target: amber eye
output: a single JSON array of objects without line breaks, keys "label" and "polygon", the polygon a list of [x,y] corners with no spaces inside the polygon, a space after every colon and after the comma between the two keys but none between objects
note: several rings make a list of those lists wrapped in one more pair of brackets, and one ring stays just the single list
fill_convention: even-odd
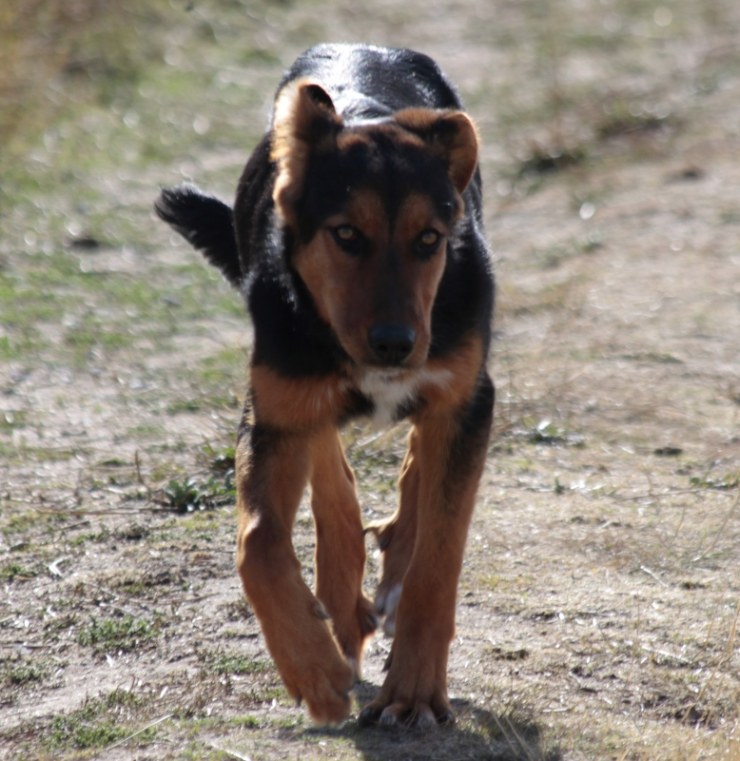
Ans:
[{"label": "amber eye", "polygon": [[420,236],[419,241],[425,246],[431,247],[437,244],[440,238],[440,236],[438,232],[432,229],[428,229],[423,232]]},{"label": "amber eye", "polygon": [[430,228],[421,232],[416,241],[416,251],[419,256],[423,258],[427,258],[431,256],[435,253],[439,246],[442,236],[439,232]]},{"label": "amber eye", "polygon": [[363,254],[366,249],[366,240],[360,231],[351,225],[347,224],[342,224],[330,228],[330,231],[337,245],[347,253],[354,256]]},{"label": "amber eye", "polygon": [[336,238],[342,242],[350,242],[357,239],[357,231],[350,225],[343,224],[335,227],[333,231]]}]

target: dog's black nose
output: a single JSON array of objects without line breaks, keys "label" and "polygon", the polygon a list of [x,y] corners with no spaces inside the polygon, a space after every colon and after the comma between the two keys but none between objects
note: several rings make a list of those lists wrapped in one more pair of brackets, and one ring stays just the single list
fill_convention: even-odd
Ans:
[{"label": "dog's black nose", "polygon": [[416,337],[415,331],[408,326],[393,324],[379,324],[371,328],[368,333],[368,343],[377,360],[383,364],[390,365],[397,365],[403,362],[413,350]]}]

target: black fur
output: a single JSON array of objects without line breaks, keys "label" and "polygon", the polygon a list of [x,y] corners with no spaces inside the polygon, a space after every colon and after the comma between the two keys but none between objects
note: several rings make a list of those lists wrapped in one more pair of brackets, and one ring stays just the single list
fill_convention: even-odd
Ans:
[{"label": "black fur", "polygon": [[330,95],[337,110],[348,123],[371,118],[390,116],[396,111],[409,107],[421,107],[447,109],[461,109],[461,103],[453,87],[435,62],[429,56],[407,49],[393,49],[362,45],[343,45],[326,44],[316,46],[299,56],[281,81],[278,92],[289,82],[304,76],[319,80]]},{"label": "black fur", "polygon": [[204,193],[192,184],[183,184],[175,188],[163,189],[154,207],[158,216],[180,234],[197,250],[201,251],[207,260],[222,271],[227,280],[237,288],[241,284],[242,276],[234,232],[233,211],[229,206],[213,196]]}]

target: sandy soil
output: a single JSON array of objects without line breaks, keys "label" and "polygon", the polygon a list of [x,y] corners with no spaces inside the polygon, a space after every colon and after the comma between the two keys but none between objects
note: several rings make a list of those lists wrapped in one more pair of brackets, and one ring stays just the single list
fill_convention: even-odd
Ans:
[{"label": "sandy soil", "polygon": [[[692,16],[691,6],[630,14],[602,3],[603,16],[575,2],[544,20],[509,3],[458,3],[426,9],[414,31],[414,45],[435,54],[457,82],[482,130],[488,226],[500,286],[492,368],[498,389],[497,421],[461,581],[457,635],[450,659],[450,686],[458,716],[457,728],[428,735],[359,730],[352,721],[340,729],[316,732],[284,693],[233,570],[233,511],[212,498],[184,515],[175,511],[165,491],[171,479],[213,480],[212,455],[229,447],[243,391],[240,370],[250,330],[233,310],[178,321],[165,341],[139,336],[125,351],[92,353],[83,367],[58,354],[49,361],[15,360],[0,366],[0,440],[8,459],[0,464],[2,595],[0,599],[0,758],[188,758],[485,759],[738,759],[740,560],[739,458],[740,126],[739,9],[717,3],[717,20]],[[132,198],[138,225],[151,226],[154,249],[142,263],[122,242],[97,251],[93,267],[105,275],[147,279],[194,255],[168,237],[146,210],[166,175],[124,180],[116,180]],[[403,431],[377,438],[352,429],[347,446],[360,480],[366,520],[389,514]],[[419,4],[380,3],[365,11],[342,7],[325,31],[343,39],[364,26],[381,41],[403,44]],[[593,16],[589,30],[631,25],[632,47],[621,49],[548,34],[581,14]],[[233,352],[218,403],[203,397],[199,368],[223,351]],[[380,682],[389,642],[378,636],[370,645],[358,702],[368,700]],[[237,177],[242,155],[232,145],[197,159],[193,168]],[[309,578],[313,525],[304,510],[295,538]],[[109,739],[86,745],[78,726],[113,728]],[[107,620],[129,627],[119,641],[94,628]],[[258,64],[259,81],[277,81],[280,65]],[[209,287],[225,301],[230,292],[214,275]],[[368,591],[378,559],[370,556]]]}]

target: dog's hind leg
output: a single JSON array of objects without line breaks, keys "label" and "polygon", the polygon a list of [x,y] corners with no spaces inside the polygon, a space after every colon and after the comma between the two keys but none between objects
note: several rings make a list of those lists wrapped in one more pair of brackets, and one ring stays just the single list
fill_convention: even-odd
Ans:
[{"label": "dog's hind leg", "polygon": [[321,724],[341,721],[348,715],[350,707],[349,692],[354,682],[354,672],[338,648],[324,607],[308,588],[301,576],[300,565],[293,548],[291,536],[295,515],[311,469],[310,440],[308,435],[255,424],[248,443],[244,436],[237,447],[236,466],[239,524],[237,542],[237,566],[245,591],[260,622],[265,639],[288,691],[298,701],[304,699],[313,718]]},{"label": "dog's hind leg", "polygon": [[401,595],[403,580],[413,551],[416,533],[420,472],[418,454],[418,432],[412,428],[409,438],[408,449],[402,467],[399,481],[400,495],[399,508],[393,516],[386,521],[370,525],[366,531],[375,535],[382,554],[382,575],[375,595],[375,606],[379,615],[384,616],[383,629],[388,636],[394,636],[397,606]]},{"label": "dog's hind leg", "polygon": [[331,617],[335,635],[343,652],[359,676],[363,646],[367,637],[378,627],[373,605],[362,593],[362,584],[365,562],[364,538],[359,505],[357,500],[353,474],[346,460],[337,431],[332,427],[327,427],[311,438],[311,473],[312,505],[316,526],[316,593]]}]

